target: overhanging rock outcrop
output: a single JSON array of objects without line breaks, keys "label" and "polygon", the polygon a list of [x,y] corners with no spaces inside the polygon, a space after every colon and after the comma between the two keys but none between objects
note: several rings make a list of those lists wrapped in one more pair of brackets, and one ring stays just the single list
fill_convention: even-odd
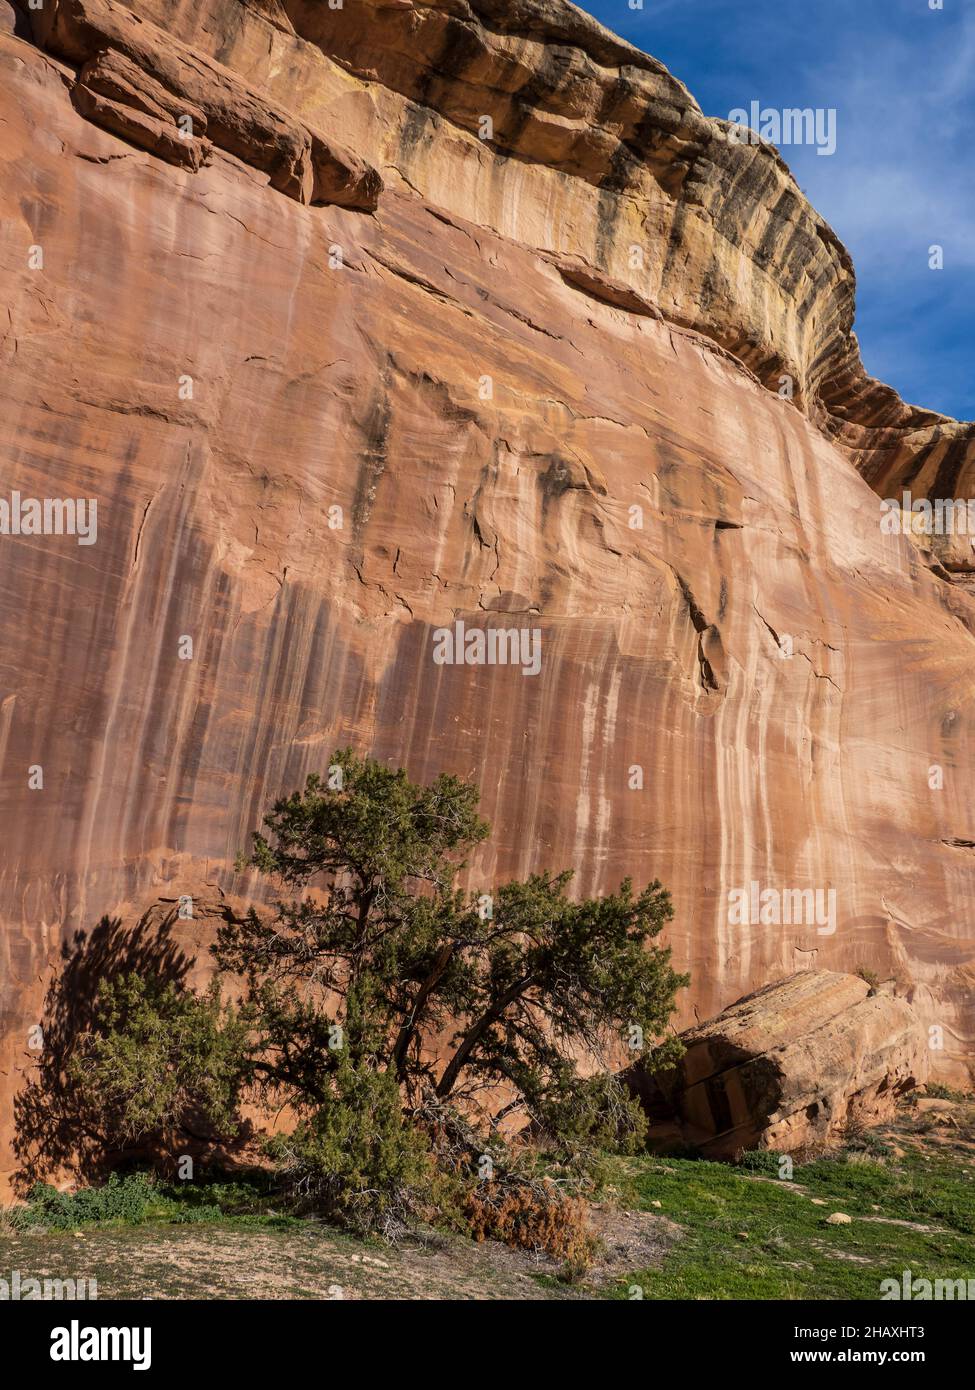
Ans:
[{"label": "overhanging rock outcrop", "polygon": [[681,1035],[687,1051],[674,1071],[656,1078],[634,1077],[634,1085],[652,1118],[651,1145],[691,1144],[710,1157],[732,1157],[742,1150],[758,1148],[787,1153],[810,1144],[834,1141],[850,1126],[875,1124],[892,1116],[898,1099],[925,1079],[930,1061],[927,1040],[915,1012],[905,1000],[873,989],[859,976],[811,969],[772,983],[734,1003],[715,1018]]},{"label": "overhanging rock outcrop", "polygon": [[48,52],[79,66],[71,97],[80,115],[127,141],[194,172],[210,161],[214,146],[267,175],[272,188],[303,203],[336,205],[374,212],[382,187],[382,178],[372,166],[254,90],[239,75],[195,51],[116,0],[45,0],[43,7],[29,12],[34,36]]}]

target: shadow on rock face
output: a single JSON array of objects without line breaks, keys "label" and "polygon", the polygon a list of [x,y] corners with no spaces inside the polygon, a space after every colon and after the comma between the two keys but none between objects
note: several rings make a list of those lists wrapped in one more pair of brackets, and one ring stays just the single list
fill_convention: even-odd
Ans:
[{"label": "shadow on rock face", "polygon": [[28,41],[32,41],[32,33],[29,20],[24,10],[26,0],[0,0],[0,32],[7,32],[12,33],[18,38]]}]

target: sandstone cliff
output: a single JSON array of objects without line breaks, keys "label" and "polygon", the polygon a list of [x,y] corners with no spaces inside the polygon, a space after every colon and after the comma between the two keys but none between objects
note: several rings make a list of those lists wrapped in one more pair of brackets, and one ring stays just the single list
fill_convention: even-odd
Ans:
[{"label": "sandstone cliff", "polygon": [[[734,145],[667,70],[559,0],[358,0],[338,11],[318,0],[48,0],[40,13],[0,0],[0,405],[6,497],[97,499],[97,543],[66,535],[0,535],[0,743],[4,853],[0,878],[0,1132],[9,1137],[11,1096],[34,1057],[27,1044],[61,945],[108,913],[132,913],[198,885],[246,897],[231,862],[264,805],[347,741],[405,764],[417,779],[447,770],[477,779],[495,833],[469,875],[480,886],[533,868],[575,865],[581,891],[659,875],[676,897],[675,956],[695,979],[688,1003],[704,1018],[765,981],[808,965],[892,975],[944,1041],[934,1072],[962,1076],[973,1029],[973,602],[965,586],[972,555],[938,554],[880,530],[879,498],[908,480],[915,494],[968,495],[973,428],[909,406],[863,373],[852,328],[855,286],[850,258],[771,148]],[[542,668],[436,665],[432,633],[452,622],[540,631]],[[729,892],[761,889],[835,892],[835,923],[730,922]]]}]

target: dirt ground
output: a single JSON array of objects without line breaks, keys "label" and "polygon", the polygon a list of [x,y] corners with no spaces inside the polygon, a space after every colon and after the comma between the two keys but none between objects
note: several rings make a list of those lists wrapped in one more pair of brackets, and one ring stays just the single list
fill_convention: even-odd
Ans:
[{"label": "dirt ground", "polygon": [[152,1226],[107,1230],[89,1227],[76,1234],[34,1233],[0,1234],[0,1276],[9,1280],[11,1271],[19,1269],[22,1279],[96,1279],[99,1298],[152,1299],[203,1299],[540,1300],[592,1298],[627,1270],[657,1262],[679,1235],[679,1228],[665,1219],[648,1213],[597,1211],[594,1215],[606,1252],[584,1283],[571,1285],[559,1280],[559,1266],[546,1257],[511,1250],[492,1241],[481,1244],[439,1238],[396,1245],[367,1244],[325,1227],[280,1231],[202,1226]]}]

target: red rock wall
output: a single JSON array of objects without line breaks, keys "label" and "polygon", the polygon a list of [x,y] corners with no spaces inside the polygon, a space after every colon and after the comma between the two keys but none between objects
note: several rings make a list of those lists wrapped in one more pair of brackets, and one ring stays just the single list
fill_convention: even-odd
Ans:
[{"label": "red rock wall", "polygon": [[[0,19],[0,398],[5,496],[96,498],[97,544],[66,536],[0,536],[0,922],[0,1135],[10,1138],[11,1098],[34,1057],[26,1044],[61,944],[108,912],[128,914],[204,882],[246,896],[231,864],[264,805],[347,742],[403,763],[417,779],[446,770],[477,779],[495,832],[470,872],[477,886],[542,867],[575,866],[581,892],[659,875],[675,895],[674,955],[694,975],[683,1018],[706,1017],[764,981],[808,965],[897,976],[925,1021],[945,1029],[935,1072],[962,1076],[973,1027],[973,600],[903,537],[881,535],[878,498],[857,471],[863,438],[839,439],[827,398],[850,361],[853,274],[846,256],[772,152],[728,146],[675,80],[560,5],[490,3],[328,7],[274,0],[183,4],[61,0],[65,27],[33,39]],[[435,665],[433,631],[454,621],[540,630],[542,669]],[[729,924],[728,891],[750,884],[836,891],[836,927]],[[130,114],[149,93],[160,126],[187,99],[173,54],[192,68],[213,146],[195,170]],[[100,89],[123,99],[112,130],[77,97],[85,63],[107,46],[144,74]],[[605,113],[607,89],[645,100],[658,100],[621,168],[619,111]],[[449,9],[463,15],[466,38],[439,39],[456,79],[414,71]],[[341,180],[323,150],[347,179],[383,176],[375,213],[335,205]],[[511,110],[499,102],[494,146],[471,134],[469,117],[536,74]],[[769,390],[784,370],[799,384],[795,404]],[[644,249],[643,270],[629,269],[631,244]]]}]

